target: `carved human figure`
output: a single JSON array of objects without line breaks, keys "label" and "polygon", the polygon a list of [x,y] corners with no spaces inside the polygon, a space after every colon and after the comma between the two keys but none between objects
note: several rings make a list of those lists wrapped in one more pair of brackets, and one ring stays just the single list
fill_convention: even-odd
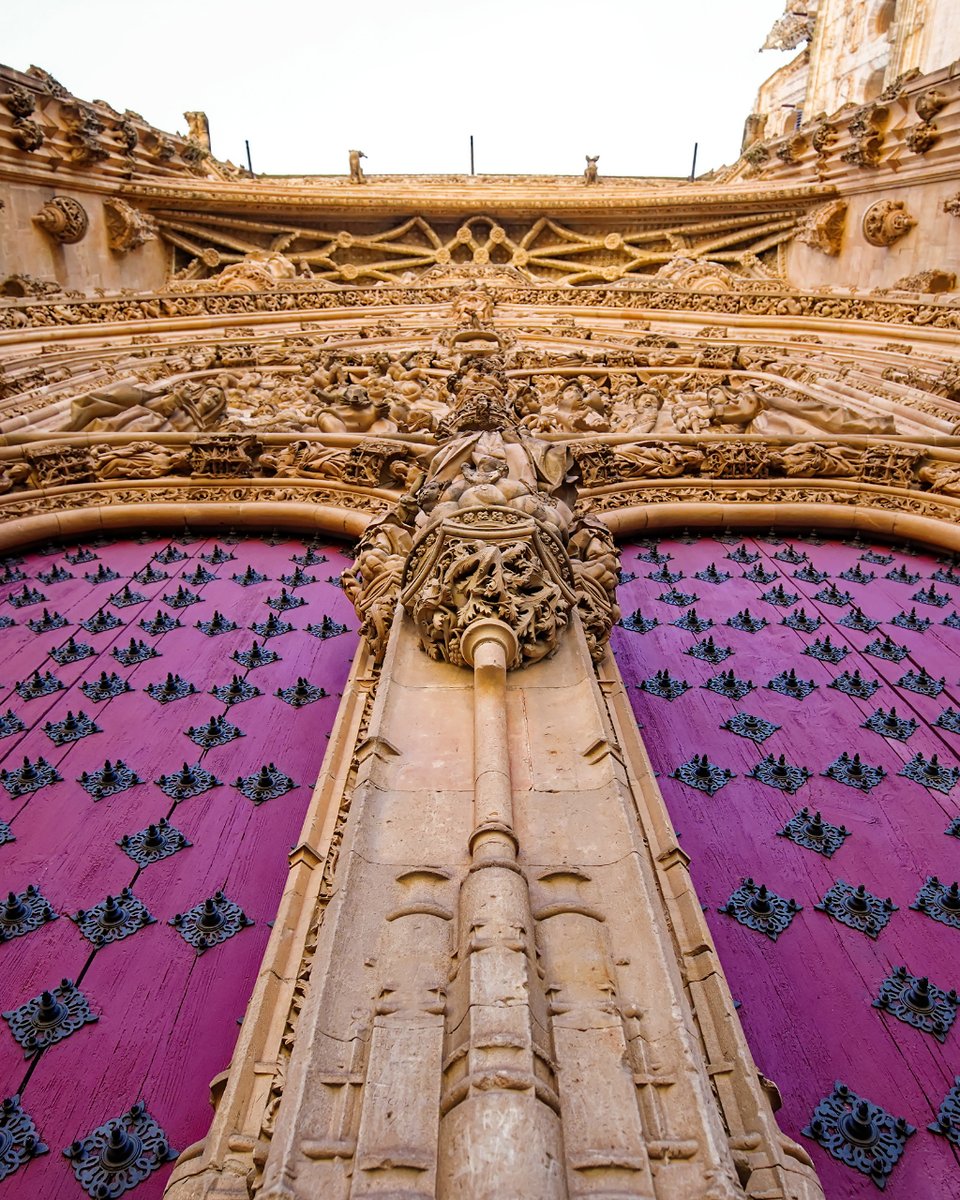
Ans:
[{"label": "carved human figure", "polygon": [[405,562],[413,544],[412,522],[418,505],[412,496],[406,495],[387,513],[371,520],[359,543],[355,563],[342,573],[341,580],[344,593],[362,617],[361,633],[367,638],[378,662],[382,660],[398,597]]},{"label": "carved human figure", "polygon": [[349,150],[349,168],[351,181],[360,185],[365,182],[365,178],[360,159],[367,157],[362,151],[356,150]]},{"label": "carved human figure", "polygon": [[397,424],[389,417],[390,403],[384,400],[374,401],[363,387],[349,384],[340,394],[316,393],[321,405],[317,417],[317,426],[323,432],[348,432],[377,434],[397,432]]},{"label": "carved human figure", "polygon": [[599,155],[592,156],[586,155],[586,161],[587,165],[584,171],[584,180],[586,185],[592,185],[598,183],[598,168],[597,166]]},{"label": "carved human figure", "polygon": [[259,460],[261,471],[285,478],[342,478],[344,467],[349,457],[349,452],[340,447],[326,447],[315,442],[300,440],[281,448],[270,449],[261,454]]},{"label": "carved human figure", "polygon": [[614,462],[617,469],[617,478],[672,477],[695,473],[703,461],[704,454],[694,447],[679,445],[628,445],[616,446]]},{"label": "carved human figure", "polygon": [[101,480],[161,478],[170,475],[183,473],[190,460],[190,447],[171,447],[152,442],[140,441],[125,445],[105,446],[94,449],[91,455],[96,473]]},{"label": "carved human figure", "polygon": [[150,388],[127,382],[93,392],[72,402],[70,422],[66,428],[71,431],[174,431],[185,432],[209,430],[216,426],[226,410],[226,394],[221,386],[203,381],[184,381],[172,388],[166,385],[154,385]]}]

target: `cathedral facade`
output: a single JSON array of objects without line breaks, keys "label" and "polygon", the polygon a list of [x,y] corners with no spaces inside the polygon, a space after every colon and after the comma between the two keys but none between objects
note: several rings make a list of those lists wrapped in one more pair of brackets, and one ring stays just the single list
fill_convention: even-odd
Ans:
[{"label": "cathedral facade", "polygon": [[960,29],[945,0],[859,5],[790,1],[768,44],[799,51],[761,90],[738,162],[690,182],[605,177],[593,158],[582,176],[377,176],[354,149],[342,177],[267,178],[215,159],[202,112],[182,137],[70,92],[44,70],[0,68],[0,750],[0,1060],[0,1197],[207,1200],[645,1197],[649,1200],[854,1200],[881,1190],[902,1200],[940,1200],[960,1192],[960,806],[960,191]]}]

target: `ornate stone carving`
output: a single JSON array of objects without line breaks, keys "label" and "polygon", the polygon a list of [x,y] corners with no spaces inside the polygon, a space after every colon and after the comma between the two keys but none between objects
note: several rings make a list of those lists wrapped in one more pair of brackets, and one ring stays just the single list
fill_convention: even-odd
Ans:
[{"label": "ornate stone carving", "polygon": [[795,239],[808,245],[827,255],[835,257],[839,255],[841,249],[848,203],[844,200],[838,199],[818,207],[810,212],[799,225]]},{"label": "ornate stone carving", "polygon": [[905,141],[908,147],[914,152],[922,155],[928,151],[940,140],[941,134],[936,124],[931,122],[921,122],[911,128],[905,135]]},{"label": "ornate stone carving", "polygon": [[879,247],[888,247],[907,234],[917,223],[908,211],[904,201],[885,199],[876,202],[868,208],[863,217],[862,228],[864,238],[872,245]]},{"label": "ornate stone carving", "polygon": [[361,184],[365,182],[365,178],[360,159],[367,157],[362,151],[356,150],[349,150],[349,174],[351,182]]},{"label": "ornate stone carving", "polygon": [[584,171],[584,182],[588,185],[592,185],[598,183],[598,172],[597,163],[600,155],[592,156],[586,155],[586,161],[587,165]]},{"label": "ornate stone carving", "polygon": [[39,213],[33,218],[34,222],[55,240],[63,244],[72,244],[80,241],[88,230],[88,216],[82,205],[72,197],[54,196],[43,205]]},{"label": "ornate stone carving", "polygon": [[135,208],[122,199],[116,197],[105,199],[103,205],[106,224],[108,245],[111,250],[124,255],[157,237],[156,225],[148,215]]},{"label": "ornate stone carving", "polygon": [[943,108],[947,106],[948,100],[946,94],[938,88],[933,88],[920,93],[914,100],[914,108],[922,123],[930,123]]}]

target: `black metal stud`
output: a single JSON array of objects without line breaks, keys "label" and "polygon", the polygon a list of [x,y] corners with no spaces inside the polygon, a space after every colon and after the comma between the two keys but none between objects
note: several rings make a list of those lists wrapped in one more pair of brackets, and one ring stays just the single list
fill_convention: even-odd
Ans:
[{"label": "black metal stud", "polygon": [[7,822],[0,820],[0,846],[17,840],[10,826]]},{"label": "black metal stud", "polygon": [[108,699],[116,697],[126,692],[132,691],[131,683],[114,672],[108,674],[104,670],[97,679],[83,682],[80,686],[81,690],[87,698],[95,702],[102,702]]},{"label": "black metal stud", "polygon": [[864,653],[892,662],[900,662],[909,652],[908,648],[893,641],[888,634],[883,637],[875,639],[865,647]]},{"label": "black metal stud", "polygon": [[946,1137],[955,1146],[960,1146],[960,1076],[956,1076],[954,1086],[944,1099],[941,1105],[936,1119],[927,1126],[928,1130]]},{"label": "black metal stud", "polygon": [[852,567],[840,573],[839,577],[845,581],[862,585],[866,585],[876,579],[876,574],[871,571],[864,571],[858,562]]},{"label": "black metal stud", "polygon": [[923,912],[940,923],[955,928],[960,928],[960,885],[956,882],[949,885],[943,884],[937,876],[928,876],[910,909]]},{"label": "black metal stud", "polygon": [[714,535],[717,542],[726,545],[734,545],[741,540],[743,535],[732,530],[728,530],[722,533]]},{"label": "black metal stud", "polygon": [[133,579],[142,584],[146,585],[161,581],[169,578],[169,573],[164,571],[160,571],[153,567],[152,563],[134,573]]},{"label": "black metal stud", "polygon": [[33,674],[15,685],[16,692],[22,699],[27,700],[37,699],[64,689],[65,685],[49,671],[41,675],[38,669]]},{"label": "black metal stud", "polygon": [[215,544],[213,551],[209,554],[201,554],[201,559],[208,564],[216,566],[228,561],[232,561],[236,559],[236,555],[223,549],[220,545]]},{"label": "black metal stud", "polygon": [[294,625],[279,618],[275,613],[271,613],[265,622],[255,622],[249,627],[262,638],[267,639],[293,631]]},{"label": "black metal stud", "polygon": [[721,647],[716,644],[712,635],[683,651],[685,654],[716,665],[733,655],[734,651],[729,647]]},{"label": "black metal stud", "polygon": [[121,793],[144,781],[120,759],[113,761],[107,759],[102,768],[92,772],[83,771],[77,781],[91,796],[96,801]]},{"label": "black metal stud", "polygon": [[178,1152],[171,1148],[165,1132],[148,1113],[141,1102],[119,1117],[106,1123],[64,1149],[63,1153],[72,1163],[75,1176],[82,1189],[95,1200],[117,1200],[127,1191],[135,1187],[165,1163],[174,1159]]},{"label": "black metal stud", "polygon": [[71,636],[64,645],[51,651],[51,657],[61,666],[93,656],[95,652],[89,644],[76,642]]},{"label": "black metal stud", "polygon": [[124,888],[118,896],[109,895],[101,902],[88,909],[82,909],[70,916],[82,934],[97,948],[129,937],[145,926],[156,922],[140,900],[135,897],[130,888]]},{"label": "black metal stud", "polygon": [[117,843],[132,860],[141,868],[168,857],[192,844],[181,831],[169,824],[165,818],[161,818],[156,824],[151,824],[145,829],[131,835],[124,835]]},{"label": "black metal stud", "polygon": [[295,685],[284,688],[278,688],[274,694],[294,708],[299,708],[329,696],[328,692],[321,686],[310,684],[305,677],[298,677]]},{"label": "black metal stud", "polygon": [[262,766],[259,772],[243,777],[238,777],[232,786],[237,789],[248,799],[258,804],[285,794],[297,786],[289,776],[282,772],[272,762]]},{"label": "black metal stud", "polygon": [[731,895],[727,903],[717,910],[733,917],[741,924],[765,935],[774,941],[788,928],[794,917],[802,908],[795,900],[785,898],[770,890],[764,885],[757,885],[748,877]]},{"label": "black metal stud", "polygon": [[255,570],[252,565],[248,565],[243,574],[233,574],[231,577],[233,581],[241,586],[246,587],[263,582],[269,581],[269,577]]},{"label": "black metal stud", "polygon": [[775,587],[762,594],[762,599],[766,602],[779,607],[791,607],[800,598],[794,593],[786,591],[782,583]]},{"label": "black metal stud", "polygon": [[912,595],[911,599],[919,603],[936,607],[941,608],[950,602],[951,596],[946,593],[937,592],[932,582],[927,589],[923,589]]},{"label": "black metal stud", "polygon": [[946,835],[960,838],[960,817],[952,819],[945,831]]},{"label": "black metal stud", "polygon": [[265,603],[278,612],[282,612],[304,606],[307,602],[305,598],[298,596],[292,595],[283,587],[279,596],[268,598]]},{"label": "black metal stud", "polygon": [[173,540],[178,544],[184,546],[193,544],[200,540],[199,536],[195,534],[186,527],[181,534]]},{"label": "black metal stud", "polygon": [[819,686],[814,680],[804,680],[798,677],[794,668],[790,668],[776,676],[767,683],[765,687],[778,693],[801,701]]},{"label": "black metal stud", "polygon": [[0,1182],[10,1176],[21,1166],[32,1158],[48,1152],[48,1147],[40,1141],[38,1132],[33,1121],[22,1109],[19,1094],[4,1099],[0,1105]]},{"label": "black metal stud", "polygon": [[43,730],[55,745],[60,746],[78,741],[85,737],[103,731],[91,718],[81,710],[75,714],[69,709],[67,715],[61,722],[48,722],[43,726]]},{"label": "black metal stud", "polygon": [[695,578],[704,582],[718,585],[728,581],[732,576],[728,573],[720,570],[715,563],[711,562],[706,568],[695,573]]},{"label": "black metal stud", "polygon": [[868,633],[872,631],[879,626],[880,622],[864,614],[861,608],[855,606],[852,611],[839,620],[837,624],[846,628]]},{"label": "black metal stud", "polygon": [[818,569],[811,563],[808,563],[799,569],[793,572],[793,577],[803,582],[807,582],[815,584],[820,584],[829,578],[829,573],[825,571]]},{"label": "black metal stud", "polygon": [[13,593],[7,598],[9,603],[14,607],[19,609],[25,607],[45,601],[48,598],[38,590],[31,588],[25,583],[22,591]]},{"label": "black metal stud", "polygon": [[0,769],[0,782],[12,797],[16,797],[34,792],[51,783],[62,781],[62,777],[54,766],[41,757],[34,761],[25,756],[21,766],[14,770]]},{"label": "black metal stud", "polygon": [[787,762],[783,753],[778,757],[771,754],[757,764],[748,772],[748,776],[762,783],[792,795],[811,777],[812,772],[804,766],[797,766]]},{"label": "black metal stud", "polygon": [[941,567],[932,573],[931,579],[937,582],[948,584],[954,586],[960,586],[960,577],[953,568],[958,564],[954,563],[953,565],[945,569]]},{"label": "black metal stud", "polygon": [[827,686],[840,691],[848,695],[863,699],[869,699],[880,686],[879,680],[869,680],[864,678],[858,668],[852,672],[845,672],[831,682]]},{"label": "black metal stud", "polygon": [[638,560],[654,563],[659,563],[671,561],[674,557],[672,554],[661,552],[655,544],[641,541],[636,544],[649,547],[643,552],[638,554]]},{"label": "black metal stud", "polygon": [[852,594],[838,589],[835,583],[831,583],[815,595],[815,599],[819,602],[835,606],[844,606],[848,604],[852,601]]},{"label": "black metal stud", "polygon": [[4,738],[18,732],[24,731],[26,727],[19,717],[9,707],[5,714],[0,714],[0,738]]},{"label": "black metal stud", "polygon": [[674,700],[684,694],[691,686],[685,681],[671,676],[668,669],[662,669],[637,685],[638,689],[644,691],[648,694],[670,701]]},{"label": "black metal stud", "polygon": [[884,899],[867,891],[864,885],[853,886],[840,879],[835,882],[814,907],[818,910],[826,913],[844,925],[864,933],[875,940],[886,926],[897,907],[889,898]]},{"label": "black metal stud", "polygon": [[[0,614],[0,630],[9,628],[14,626],[18,623],[13,618],[5,614]],[[32,622],[28,622],[28,625],[32,625]]]},{"label": "black metal stud", "polygon": [[740,700],[755,688],[751,681],[738,678],[732,668],[726,671],[722,671],[709,679],[701,686],[705,689],[732,700]]},{"label": "black metal stud", "polygon": [[222,716],[213,716],[205,725],[197,727],[190,726],[185,733],[195,744],[207,749],[224,745],[235,739],[245,736],[237,727],[229,722]]},{"label": "black metal stud", "polygon": [[93,585],[97,585],[113,581],[121,577],[118,573],[101,562],[96,572],[89,572],[84,574],[84,579],[89,583]]},{"label": "black metal stud", "polygon": [[765,585],[774,581],[778,576],[778,572],[765,570],[761,563],[757,562],[749,571],[742,573],[742,578],[748,581]]},{"label": "black metal stud", "polygon": [[131,638],[128,647],[114,647],[110,654],[121,664],[129,667],[160,656],[160,652],[154,647],[144,641]]},{"label": "black metal stud", "polygon": [[878,994],[872,1003],[874,1007],[880,1008],[900,1020],[934,1036],[940,1043],[944,1042],[956,1016],[958,997],[955,990],[945,991],[930,983],[928,977],[916,977],[910,974],[904,965],[896,968],[882,983]]},{"label": "black metal stud", "polygon": [[215,580],[219,578],[216,574],[210,571],[201,565],[197,564],[192,572],[184,572],[181,577],[193,587],[198,587]]},{"label": "black metal stud", "polygon": [[889,565],[893,560],[893,556],[889,554],[885,554],[871,549],[860,556],[861,561],[864,561],[879,565]]},{"label": "black metal stud", "polygon": [[729,782],[734,776],[733,772],[710,761],[707,755],[694,755],[691,760],[678,766],[671,774],[671,778],[677,779],[694,788],[712,796]]},{"label": "black metal stud", "polygon": [[726,558],[743,565],[748,565],[757,561],[760,557],[759,552],[753,552],[749,551],[743,542],[737,549],[727,554]]},{"label": "black metal stud", "polygon": [[[898,717],[896,711],[892,706],[888,713],[881,707],[871,714],[862,726],[884,737],[905,741],[915,732],[918,727],[917,721],[911,718],[904,718]],[[960,714],[957,715],[960,720]]]},{"label": "black metal stud", "polygon": [[[294,589],[318,582],[317,577],[306,572],[298,565],[293,572],[280,577],[281,581],[289,587]],[[621,571],[619,583],[624,584],[632,581],[637,577]]]},{"label": "black metal stud", "polygon": [[772,527],[766,534],[757,538],[757,540],[769,545],[783,545],[783,539],[779,537],[777,531]]},{"label": "black metal stud", "polygon": [[58,612],[51,612],[45,608],[40,618],[33,618],[27,622],[29,628],[35,633],[46,633],[63,627],[68,624],[67,618]]},{"label": "black metal stud", "polygon": [[[329,561],[326,555],[320,554],[311,546],[304,555],[292,555],[290,560],[305,567],[322,564]],[[653,559],[649,561],[660,561],[657,559]],[[641,554],[641,558],[646,557]]]},{"label": "black metal stud", "polygon": [[[639,608],[631,614],[621,619],[619,626],[630,631],[645,634],[649,632],[660,624],[657,618],[645,618]],[[307,627],[309,632],[313,632],[321,628],[314,624]],[[322,636],[322,634],[315,634],[315,636]]]},{"label": "black metal stud", "polygon": [[960,712],[950,707],[941,712],[934,723],[935,726],[945,729],[953,733],[960,734]]},{"label": "black metal stud", "polygon": [[753,616],[747,607],[726,620],[725,624],[740,631],[752,634],[758,632],[769,624],[766,618]]},{"label": "black metal stud", "polygon": [[188,589],[185,589],[182,584],[178,586],[176,593],[163,594],[163,602],[172,608],[177,609],[184,608],[196,603],[200,602],[200,597]]},{"label": "black metal stud", "polygon": [[658,598],[661,602],[680,607],[686,607],[693,604],[701,598],[693,593],[686,593],[673,588],[668,591],[661,594]]},{"label": "black metal stud", "polygon": [[122,608],[144,603],[148,598],[142,593],[133,591],[128,582],[121,590],[111,595],[110,602],[116,606]]},{"label": "black metal stud", "polygon": [[880,783],[887,774],[883,767],[869,765],[862,762],[858,753],[851,754],[844,752],[824,770],[823,775],[848,786],[867,792]]},{"label": "black metal stud", "polygon": [[672,584],[686,578],[683,571],[671,572],[665,561],[658,570],[647,574],[647,578],[654,582],[668,584]]},{"label": "black metal stud", "polygon": [[909,572],[906,566],[902,564],[886,574],[885,578],[892,581],[905,584],[912,585],[918,582],[921,574]]},{"label": "black metal stud", "polygon": [[939,792],[948,793],[955,785],[960,777],[960,767],[945,767],[940,763],[936,754],[927,759],[922,753],[918,753],[898,774]]},{"label": "black metal stud", "polygon": [[845,839],[850,836],[850,831],[843,825],[837,826],[824,821],[819,810],[812,815],[807,807],[802,807],[777,835],[787,838],[799,846],[812,850],[826,857],[831,857],[842,845]]},{"label": "black metal stud", "polygon": [[[38,572],[37,577],[39,581],[48,586],[74,578],[74,575],[61,566],[57,565],[45,572]],[[23,579],[24,576],[22,572],[17,572],[16,579]],[[2,582],[6,582],[9,580],[5,577]]]},{"label": "black metal stud", "polygon": [[181,769],[175,773],[160,776],[155,782],[167,796],[178,801],[191,798],[215,787],[222,786],[220,781],[210,772],[205,769],[198,763],[191,765],[184,762]]},{"label": "black metal stud", "polygon": [[932,623],[930,618],[918,616],[915,608],[912,608],[909,614],[902,611],[893,618],[890,623],[904,629],[916,632],[924,632]]},{"label": "black metal stud", "polygon": [[683,629],[688,632],[699,634],[713,627],[714,623],[712,619],[708,618],[701,618],[697,613],[696,608],[692,608],[671,624],[675,627]]},{"label": "black metal stud", "polygon": [[216,609],[212,618],[206,622],[198,621],[195,626],[207,636],[213,637],[236,630],[238,628],[237,624],[226,617]]},{"label": "black metal stud", "polygon": [[182,626],[182,622],[178,619],[169,614],[158,611],[153,618],[144,618],[139,623],[141,629],[154,636],[165,633]]},{"label": "black metal stud", "polygon": [[94,615],[80,622],[80,627],[90,634],[97,634],[113,630],[123,623],[120,617],[109,610],[100,607]]},{"label": "black metal stud", "polygon": [[773,557],[778,561],[796,565],[808,560],[808,556],[805,552],[797,551],[793,545],[788,545],[785,549],[777,552]]},{"label": "black metal stud", "polygon": [[255,640],[250,649],[242,651],[235,651],[231,657],[241,665],[249,669],[267,665],[280,660],[280,655],[275,651],[263,648]]},{"label": "black metal stud", "polygon": [[65,555],[66,560],[72,565],[78,565],[97,560],[98,556],[92,551],[86,548],[80,547],[74,552],[67,552]]},{"label": "black metal stud", "polygon": [[26,935],[47,922],[58,919],[58,915],[43,896],[36,885],[30,885],[21,893],[9,892],[6,900],[0,908],[0,942]]},{"label": "black metal stud", "polygon": [[64,978],[56,988],[44,992],[15,1009],[1,1013],[10,1028],[12,1035],[25,1051],[25,1057],[29,1058],[69,1036],[87,1024],[98,1022],[99,1016],[92,1012],[87,999],[70,979]]},{"label": "black metal stud", "polygon": [[[338,636],[349,631],[345,624],[338,623],[325,614],[319,623],[313,623],[306,626],[307,632],[313,636],[323,640]],[[641,621],[644,620],[638,610],[633,616],[639,616]],[[656,618],[652,618],[653,626],[658,624]],[[636,632],[646,632],[649,630],[635,629]],[[625,628],[633,628],[623,623]]]},{"label": "black metal stud", "polygon": [[847,647],[832,643],[829,634],[823,639],[817,639],[811,644],[804,647],[803,654],[819,660],[835,664],[841,661],[848,655],[849,651]]},{"label": "black metal stud", "polygon": [[867,1176],[882,1191],[893,1169],[903,1153],[907,1138],[917,1131],[902,1118],[896,1118],[880,1106],[862,1098],[837,1080],[834,1092],[823,1099],[814,1111],[809,1125],[802,1131],[804,1135],[815,1140],[837,1160]]},{"label": "black metal stud", "polygon": [[144,689],[152,698],[160,703],[165,704],[180,699],[197,692],[196,686],[182,677],[178,674],[168,673],[164,681],[151,684]]},{"label": "black metal stud", "polygon": [[254,924],[239,906],[227,899],[221,890],[183,914],[178,913],[170,921],[187,943],[196,948],[201,953],[223,942],[241,930]]},{"label": "black metal stud", "polygon": [[226,545],[235,546],[246,540],[243,534],[232,528],[219,539]]},{"label": "black metal stud", "polygon": [[896,686],[901,687],[918,694],[934,697],[941,693],[945,685],[945,677],[936,680],[927,673],[925,668],[921,666],[919,672],[911,670],[899,679]]},{"label": "black metal stud", "polygon": [[805,608],[801,608],[781,619],[781,624],[798,632],[811,633],[817,631],[823,622],[822,618],[818,616],[810,616],[806,613]]},{"label": "black metal stud", "polygon": [[177,550],[172,544],[153,556],[154,560],[165,565],[169,565],[176,562],[182,561],[188,557],[183,551]]},{"label": "black metal stud", "polygon": [[237,674],[233,675],[229,684],[217,685],[211,688],[211,693],[224,704],[233,705],[253,698],[262,694],[261,690],[255,685],[250,683]]},{"label": "black metal stud", "polygon": [[749,739],[759,744],[782,727],[756,716],[741,712],[737,712],[719,727],[723,729]]}]

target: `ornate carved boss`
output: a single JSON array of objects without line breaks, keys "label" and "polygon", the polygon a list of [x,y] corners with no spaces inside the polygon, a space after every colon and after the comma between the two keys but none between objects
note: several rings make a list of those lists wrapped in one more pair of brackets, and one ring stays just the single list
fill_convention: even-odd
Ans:
[{"label": "ornate carved boss", "polygon": [[917,224],[916,220],[906,209],[905,201],[885,199],[877,202],[870,206],[864,215],[862,225],[864,237],[872,245],[880,247],[888,247],[904,236]]},{"label": "ornate carved boss", "polygon": [[64,244],[70,244],[78,242],[83,238],[88,228],[88,216],[82,205],[72,197],[54,196],[43,205],[40,211],[33,219],[36,224],[57,241]]}]

